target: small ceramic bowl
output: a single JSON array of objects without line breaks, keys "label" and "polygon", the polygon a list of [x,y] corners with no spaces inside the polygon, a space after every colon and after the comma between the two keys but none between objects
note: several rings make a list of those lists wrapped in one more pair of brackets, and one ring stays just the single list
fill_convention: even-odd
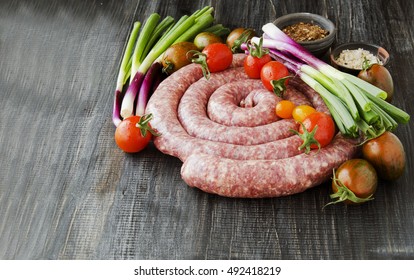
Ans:
[{"label": "small ceramic bowl", "polygon": [[348,43],[344,43],[337,46],[331,51],[330,57],[331,65],[341,71],[355,75],[357,75],[362,69],[362,67],[356,69],[352,68],[342,65],[338,64],[337,59],[343,50],[355,50],[361,48],[370,52],[380,60],[384,66],[389,62],[390,56],[388,52],[383,48],[374,44],[359,42],[352,42]]},{"label": "small ceramic bowl", "polygon": [[317,40],[311,41],[297,42],[309,51],[314,55],[318,57],[324,56],[328,51],[334,42],[336,33],[336,28],[332,21],[320,15],[309,13],[292,13],[280,17],[275,20],[274,23],[278,28],[282,30],[286,27],[300,22],[306,23],[310,23],[318,25],[323,29],[328,31],[329,33],[326,37]]}]

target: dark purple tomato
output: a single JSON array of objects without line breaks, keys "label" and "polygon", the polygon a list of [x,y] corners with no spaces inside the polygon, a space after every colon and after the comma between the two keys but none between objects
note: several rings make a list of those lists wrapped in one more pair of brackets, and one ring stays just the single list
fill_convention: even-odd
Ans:
[{"label": "dark purple tomato", "polygon": [[363,157],[372,164],[378,173],[378,176],[382,179],[390,181],[398,179],[404,172],[406,163],[406,160],[404,148],[401,142],[396,135],[390,132],[385,132],[380,136],[376,138],[370,140],[363,145],[362,149]]},{"label": "dark purple tomato", "polygon": [[343,163],[334,173],[334,177],[332,181],[332,189],[333,193],[330,197],[337,200],[330,203],[331,204],[341,202],[349,204],[360,204],[372,200],[372,197],[376,191],[378,182],[377,174],[373,166],[367,161],[363,159],[352,159]]}]

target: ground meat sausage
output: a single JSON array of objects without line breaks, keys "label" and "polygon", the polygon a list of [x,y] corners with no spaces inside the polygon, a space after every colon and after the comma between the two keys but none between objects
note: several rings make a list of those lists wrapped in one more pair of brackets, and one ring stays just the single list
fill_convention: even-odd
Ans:
[{"label": "ground meat sausage", "polygon": [[269,91],[264,89],[260,80],[243,80],[241,81],[228,83],[216,90],[210,97],[207,106],[207,112],[209,119],[213,122],[229,126],[255,127],[275,122],[279,119],[274,112],[274,109],[277,103],[281,99]]},{"label": "ground meat sausage", "polygon": [[[297,124],[292,120],[278,119],[274,113],[274,107],[280,98],[264,89],[259,80],[248,79],[243,70],[244,54],[235,54],[231,68],[224,71],[211,74],[209,81],[204,78],[199,65],[191,64],[174,73],[161,83],[148,102],[146,113],[154,114],[150,125],[161,134],[154,139],[154,144],[161,152],[177,157],[184,162],[181,172],[183,180],[190,186],[197,187],[207,192],[232,197],[274,197],[301,192],[328,179],[333,169],[354,155],[356,149],[352,142],[338,135],[333,142],[318,153],[307,155],[298,149],[302,142],[300,138],[292,133],[292,129],[297,129]],[[311,104],[318,110],[329,112],[320,96],[296,78],[293,78],[284,98],[292,100],[296,105]]]},{"label": "ground meat sausage", "polygon": [[[258,88],[259,84],[253,80],[249,81],[242,67],[238,67],[217,73],[208,80],[203,78],[192,84],[186,91],[180,101],[178,112],[179,121],[189,135],[202,139],[240,145],[254,145],[261,144],[285,138],[292,135],[291,129],[297,130],[297,125],[293,119],[282,120],[275,122],[268,122],[264,125],[243,127],[237,126],[229,126],[214,122],[208,117],[206,109],[211,95],[221,88],[228,88],[229,83],[233,85],[236,93],[238,88],[237,83],[248,90],[252,90]],[[267,119],[260,115],[256,115],[255,118],[262,119]],[[246,80],[253,84],[247,85]],[[275,94],[273,100],[277,98]],[[275,102],[270,103],[274,106]],[[264,113],[268,116],[268,112]]]},{"label": "ground meat sausage", "polygon": [[184,181],[190,186],[195,186],[206,192],[229,197],[246,197],[253,198],[276,197],[289,195],[304,191],[323,182],[332,175],[332,169],[338,167],[340,163],[348,159],[355,150],[355,145],[339,136],[337,136],[331,144],[323,149],[319,152],[314,151],[308,155],[303,153],[292,157],[275,160],[237,160],[224,158],[203,154],[192,154],[184,163],[181,170],[181,174]]}]

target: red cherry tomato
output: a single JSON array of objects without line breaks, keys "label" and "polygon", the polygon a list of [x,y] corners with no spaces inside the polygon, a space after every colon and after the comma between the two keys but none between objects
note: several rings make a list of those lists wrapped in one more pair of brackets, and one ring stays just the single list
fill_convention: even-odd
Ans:
[{"label": "red cherry tomato", "polygon": [[119,148],[125,152],[130,153],[134,153],[138,152],[142,150],[147,146],[151,139],[153,132],[148,123],[151,118],[150,114],[142,117],[138,116],[132,116],[125,119],[120,123],[116,129],[115,134],[115,141]]},{"label": "red cherry tomato", "polygon": [[335,134],[335,124],[331,116],[327,114],[320,112],[314,112],[304,119],[299,128],[299,136],[305,141],[301,147],[306,149],[306,152],[308,152],[312,149],[316,149],[324,147],[328,145],[332,140]]},{"label": "red cherry tomato", "polygon": [[205,49],[201,52],[204,53],[207,57],[207,65],[211,73],[222,71],[226,69],[231,65],[233,57],[233,55],[231,51],[226,44],[220,43],[213,43],[204,48]]},{"label": "red cherry tomato", "polygon": [[[270,61],[263,66],[261,70],[260,78],[261,78],[263,84],[268,90],[273,91],[274,89],[273,84],[272,86],[271,81],[276,81],[289,76],[289,72],[287,68],[284,64],[277,61]],[[285,87],[288,83],[288,79],[284,81]]]},{"label": "red cherry tomato", "polygon": [[255,79],[259,79],[260,77],[261,70],[264,65],[272,60],[269,54],[265,54],[260,57],[252,56],[254,55],[249,55],[245,58],[244,63],[244,68],[247,75],[251,78]]},{"label": "red cherry tomato", "polygon": [[204,76],[208,79],[211,73],[222,71],[226,69],[231,65],[233,58],[233,54],[229,47],[225,44],[221,43],[214,43],[205,47],[202,52],[196,52],[193,57],[192,62],[200,64],[203,68],[203,72]]}]

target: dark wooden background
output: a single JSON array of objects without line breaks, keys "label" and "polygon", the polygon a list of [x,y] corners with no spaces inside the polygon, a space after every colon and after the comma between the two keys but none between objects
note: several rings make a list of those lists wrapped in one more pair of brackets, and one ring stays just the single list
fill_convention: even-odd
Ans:
[{"label": "dark wooden background", "polygon": [[111,121],[113,95],[120,60],[130,28],[135,20],[143,20],[153,12],[176,17],[190,13],[206,5],[214,5],[216,21],[232,28],[241,26],[254,28],[260,32],[262,25],[288,13],[306,11],[329,17],[338,27],[337,42],[364,41],[383,45],[392,55],[388,67],[394,78],[396,91],[394,103],[413,115],[414,62],[413,1],[392,0],[350,1],[345,0],[317,1],[247,1],[242,0],[222,1],[109,1],[105,0],[89,1],[78,0],[64,1],[0,0],[0,259],[414,259],[414,192],[413,121],[398,128],[396,133],[403,143],[407,156],[407,169],[400,179],[392,183],[380,182],[375,201],[356,207],[339,205],[321,210],[329,200],[329,183],[294,196],[270,199],[230,199],[207,194],[189,187],[180,179],[180,160],[162,154],[152,145],[140,154],[128,155],[119,150],[114,143],[114,127]]}]

